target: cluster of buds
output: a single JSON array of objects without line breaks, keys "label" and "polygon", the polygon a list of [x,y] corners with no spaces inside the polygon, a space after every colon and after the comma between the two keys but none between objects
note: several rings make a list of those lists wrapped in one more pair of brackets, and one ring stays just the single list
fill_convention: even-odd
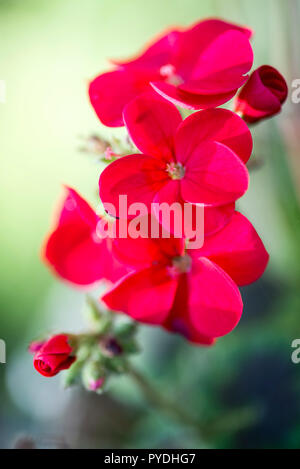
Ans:
[{"label": "cluster of buds", "polygon": [[54,335],[49,338],[32,342],[29,346],[29,350],[34,356],[33,360],[35,369],[42,375],[46,377],[53,377],[65,369],[64,384],[68,387],[81,381],[87,390],[99,393],[103,392],[111,375],[126,372],[128,359],[130,355],[137,352],[138,348],[135,336],[136,330],[136,323],[129,321],[120,323],[117,318],[108,311],[102,311],[90,298],[88,303],[88,314],[92,321],[92,330],[86,333],[78,335],[65,333]]},{"label": "cluster of buds", "polygon": [[102,137],[103,136],[93,134],[83,139],[83,145],[78,149],[82,152],[89,154],[94,155],[102,162],[106,163],[110,163],[120,158],[133,152],[139,152],[127,134],[124,138],[111,137],[110,142]]}]

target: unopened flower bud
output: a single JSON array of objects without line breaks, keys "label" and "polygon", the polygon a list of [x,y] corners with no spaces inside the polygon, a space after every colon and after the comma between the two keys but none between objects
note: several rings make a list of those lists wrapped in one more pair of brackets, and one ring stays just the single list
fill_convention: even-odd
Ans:
[{"label": "unopened flower bud", "polygon": [[92,135],[86,139],[86,143],[85,147],[82,148],[82,151],[89,153],[97,154],[102,155],[104,154],[109,145],[109,143],[105,140],[96,135]]},{"label": "unopened flower bud", "polygon": [[122,354],[123,350],[121,346],[114,337],[105,337],[100,343],[100,347],[103,354],[108,357],[113,357],[118,356]]},{"label": "unopened flower bud", "polygon": [[64,334],[60,334],[52,337],[41,346],[37,352],[34,357],[34,366],[37,371],[41,374],[46,377],[51,377],[56,375],[61,371],[69,368],[75,362],[76,358],[73,354],[73,350],[70,344],[68,335]]},{"label": "unopened flower bud", "polygon": [[282,105],[288,97],[288,88],[284,78],[275,68],[266,65],[260,67],[253,72],[249,79],[240,92],[235,101],[235,111],[239,113],[247,123],[254,123],[273,116],[281,111]]},{"label": "unopened flower bud", "polygon": [[85,364],[82,373],[82,380],[85,387],[88,391],[102,392],[105,379],[105,371],[101,362],[99,361],[90,361]]},{"label": "unopened flower bud", "polygon": [[92,380],[92,378],[89,383],[89,390],[94,392],[100,390],[98,389],[102,389],[105,380],[103,377],[96,380]]}]

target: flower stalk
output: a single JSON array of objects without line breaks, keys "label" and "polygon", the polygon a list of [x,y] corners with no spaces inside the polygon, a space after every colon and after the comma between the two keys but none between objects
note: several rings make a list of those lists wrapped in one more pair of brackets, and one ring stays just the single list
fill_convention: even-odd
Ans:
[{"label": "flower stalk", "polygon": [[154,407],[173,418],[180,424],[191,428],[201,441],[208,444],[211,440],[221,434],[228,432],[235,432],[248,427],[257,422],[260,417],[259,409],[252,407],[246,407],[233,409],[213,419],[200,422],[184,409],[176,402],[169,399],[164,396],[138,370],[129,365],[128,372],[143,394],[146,400]]}]

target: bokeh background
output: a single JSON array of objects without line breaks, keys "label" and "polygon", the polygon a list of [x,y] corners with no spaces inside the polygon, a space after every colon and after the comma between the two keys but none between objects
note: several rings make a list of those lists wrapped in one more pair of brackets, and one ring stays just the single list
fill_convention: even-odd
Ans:
[{"label": "bokeh background", "polygon": [[[81,313],[85,295],[57,281],[40,261],[40,246],[50,226],[51,215],[64,183],[75,187],[92,202],[96,201],[95,194],[101,165],[92,157],[79,151],[83,139],[91,134],[118,135],[118,131],[103,129],[90,106],[87,97],[87,82],[108,67],[107,59],[131,56],[154,35],[170,25],[187,25],[207,16],[216,16],[248,25],[254,29],[255,65],[269,64],[278,68],[285,76],[290,88],[293,79],[300,78],[300,1],[293,0],[139,0],[0,0],[0,79],[6,81],[6,104],[0,104],[0,221],[0,337],[7,343],[7,365],[0,364],[0,447],[8,448],[25,446],[87,448],[202,448],[300,448],[300,367],[291,362],[291,342],[300,336],[300,139],[300,106],[288,100],[281,115],[256,127],[254,131],[256,164],[251,173],[251,189],[239,204],[239,209],[252,220],[271,254],[271,261],[265,276],[254,285],[243,289],[245,309],[240,326],[211,349],[195,348],[176,337],[155,329],[142,327],[139,338],[143,352],[136,358],[136,365],[164,395],[172,398],[204,422],[209,418],[223,419],[226,430],[215,433],[206,443],[187,427],[147,405],[136,386],[126,377],[116,379],[106,395],[96,396],[79,389],[63,390],[59,378],[48,380],[33,372],[31,356],[26,351],[29,341],[43,331],[76,331],[82,327]],[[249,409],[254,414],[246,427],[240,423],[239,408]],[[228,418],[237,411],[229,432]]]}]

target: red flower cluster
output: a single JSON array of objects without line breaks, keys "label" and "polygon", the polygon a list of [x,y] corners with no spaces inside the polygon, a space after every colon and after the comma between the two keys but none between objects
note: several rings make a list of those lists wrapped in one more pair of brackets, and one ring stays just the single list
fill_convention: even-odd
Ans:
[{"label": "red flower cluster", "polygon": [[[74,190],[69,188],[54,230],[45,244],[44,258],[59,276],[77,286],[88,286],[105,279],[113,283],[101,300],[112,310],[125,313],[134,319],[146,324],[159,325],[172,332],[179,333],[193,343],[211,345],[215,339],[230,333],[239,321],[244,307],[238,287],[255,282],[265,271],[269,256],[253,226],[245,217],[235,210],[235,203],[248,189],[249,177],[246,165],[252,153],[252,137],[246,122],[253,122],[279,112],[287,94],[285,80],[275,69],[265,66],[255,71],[250,77],[246,75],[252,67],[253,55],[250,43],[251,33],[249,29],[211,18],[185,30],[179,29],[169,31],[151,45],[139,56],[128,62],[115,64],[115,69],[96,78],[90,85],[89,91],[91,102],[100,120],[107,126],[125,126],[132,141],[137,148],[136,154],[124,156],[109,164],[99,177],[100,199],[109,213],[118,219],[123,217],[118,208],[120,195],[127,195],[128,204],[144,204],[150,215],[165,227],[160,215],[153,206],[159,204],[189,204],[194,210],[200,205],[204,207],[205,220],[203,248],[191,249],[185,237],[177,238],[171,226],[168,238],[149,239],[137,238],[129,235],[125,238],[107,239],[99,228],[102,220]],[[35,360],[35,367],[44,374],[55,373],[70,363],[68,346],[62,355],[52,357],[49,342],[39,348]],[[243,85],[235,102],[236,111],[244,116],[244,120],[234,112],[214,108],[232,99]],[[184,120],[174,104],[197,111]],[[126,213],[126,223],[130,223],[130,214]]]}]

